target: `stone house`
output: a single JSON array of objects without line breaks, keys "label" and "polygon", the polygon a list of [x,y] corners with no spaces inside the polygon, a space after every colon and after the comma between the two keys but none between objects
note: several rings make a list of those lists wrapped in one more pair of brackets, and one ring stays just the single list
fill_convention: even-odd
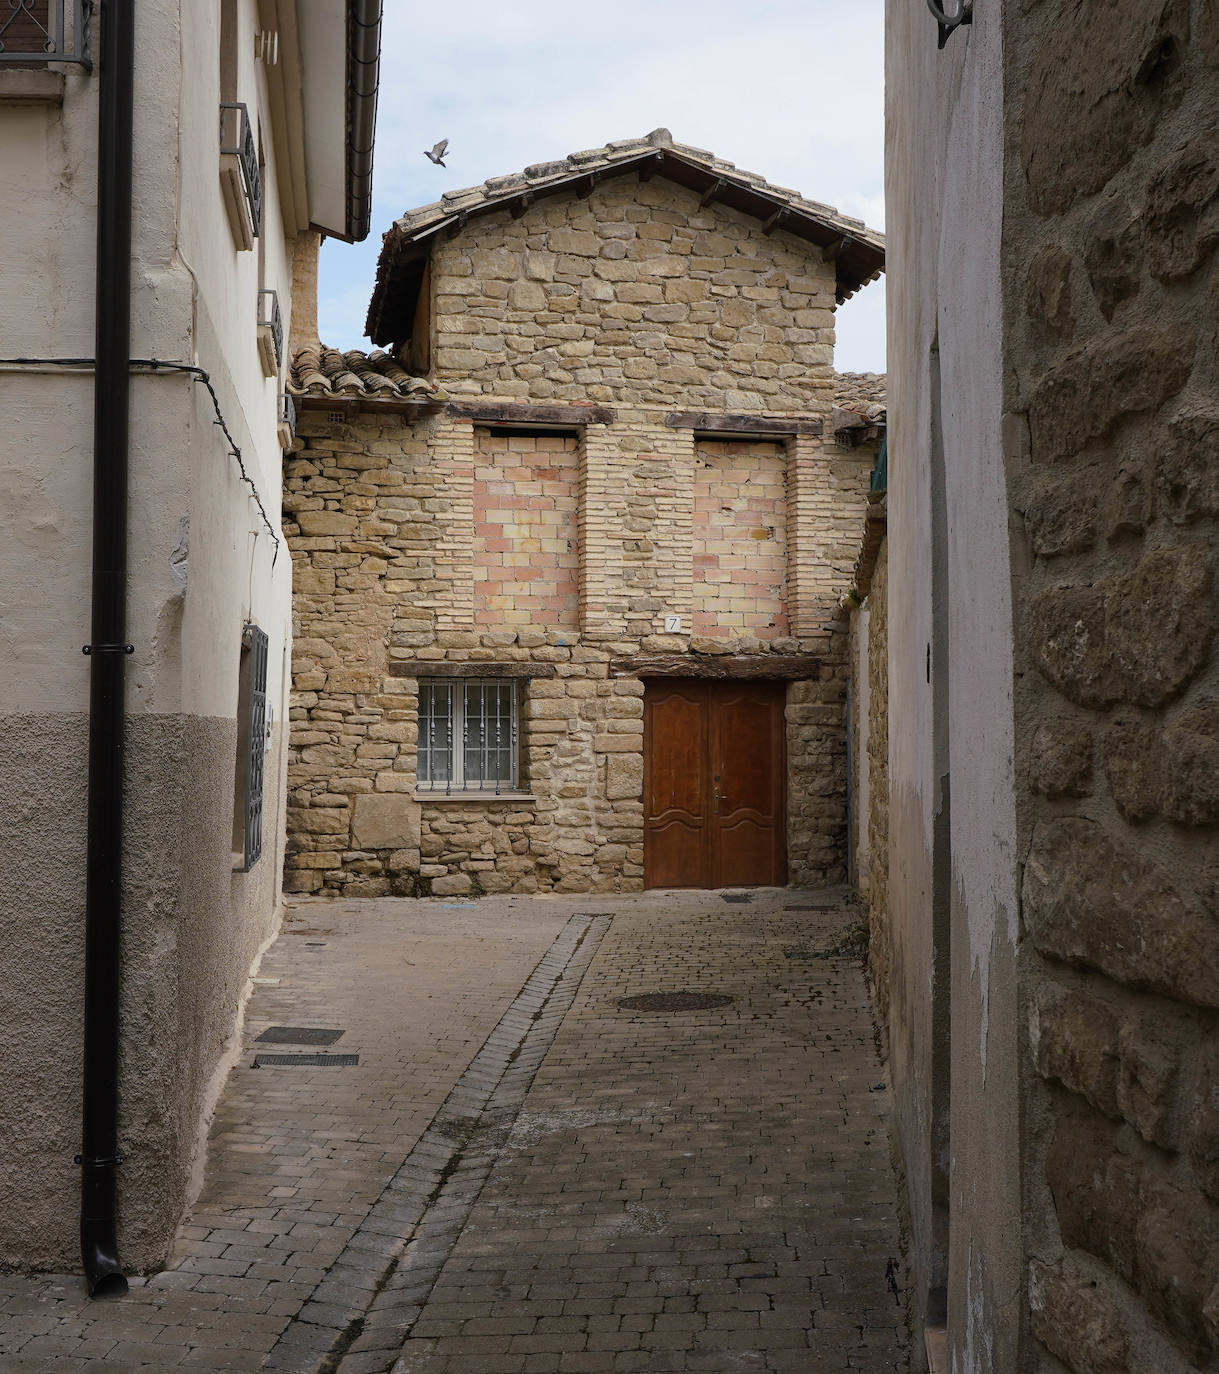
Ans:
[{"label": "stone house", "polygon": [[385,238],[367,329],[388,354],[304,348],[292,364],[301,448],[286,466],[284,514],[295,567],[296,634],[286,887],[333,894],[625,891],[651,886],[809,883],[846,873],[845,628],[837,604],[849,581],[875,448],[834,439],[833,309],[883,268],[883,241],[861,224],[657,131],[459,191],[400,219]]},{"label": "stone house", "polygon": [[1219,694],[1214,576],[1219,536],[1219,407],[1216,403],[1216,290],[1219,283],[1219,8],[1202,0],[1042,0],[1036,3],[976,5],[970,24],[941,25],[920,5],[887,5],[889,386],[888,533],[871,582],[872,626],[882,589],[887,611],[887,924],[876,975],[888,985],[888,1044],[910,1219],[911,1300],[924,1368],[1021,1374],[1186,1374],[1219,1362]]},{"label": "stone house", "polygon": [[[237,1028],[252,963],[275,930],[281,903],[291,567],[279,513],[289,334],[316,313],[307,285],[293,296],[295,266],[320,231],[348,240],[366,235],[380,22],[375,0],[181,0],[92,6],[44,0],[5,9],[0,51],[0,309],[4,360],[0,362],[0,550],[4,653],[0,662],[0,849],[5,877],[0,926],[8,968],[0,1021],[7,1046],[0,1099],[1,1265],[65,1271],[76,1269],[82,1250],[82,1185],[117,1188],[119,1254],[133,1270],[161,1264],[191,1193],[193,1164]],[[133,98],[130,252],[113,247],[98,265],[99,199],[122,212],[122,139],[105,115],[121,103],[123,85]],[[91,676],[112,670],[107,703],[118,702],[116,737],[95,751],[126,764],[112,770],[121,806],[90,806],[91,739],[101,738]],[[124,456],[131,502],[107,523],[92,521],[95,456],[108,442]],[[130,321],[110,347],[95,344],[119,309],[102,295],[130,263]],[[107,584],[91,605],[91,568],[102,536],[126,538],[126,578],[99,554]],[[129,443],[114,443],[113,408],[95,428],[96,399],[129,396]],[[98,601],[125,612],[123,643],[94,643]],[[86,1000],[86,980],[112,953],[118,992]],[[118,1140],[82,1139],[82,1124],[115,1108]],[[99,468],[98,492],[120,488],[113,467]],[[120,1279],[85,1263],[91,1286]],[[103,904],[115,921],[105,931],[92,922]],[[131,82],[120,36],[130,22]],[[98,160],[103,134],[114,156]]]}]

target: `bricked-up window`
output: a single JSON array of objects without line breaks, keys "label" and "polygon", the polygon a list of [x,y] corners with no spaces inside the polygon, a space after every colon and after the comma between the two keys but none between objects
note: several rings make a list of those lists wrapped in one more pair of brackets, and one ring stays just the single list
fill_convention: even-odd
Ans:
[{"label": "bricked-up window", "polygon": [[420,789],[449,793],[514,791],[518,785],[518,730],[517,687],[514,681],[489,679],[423,680],[419,684],[419,731],[417,784]]},{"label": "bricked-up window", "polygon": [[243,633],[239,672],[239,692],[237,718],[238,732],[235,771],[233,831],[234,870],[249,871],[261,857],[264,762],[266,746],[266,701],[267,667],[269,641],[266,633],[254,625],[247,625]]}]

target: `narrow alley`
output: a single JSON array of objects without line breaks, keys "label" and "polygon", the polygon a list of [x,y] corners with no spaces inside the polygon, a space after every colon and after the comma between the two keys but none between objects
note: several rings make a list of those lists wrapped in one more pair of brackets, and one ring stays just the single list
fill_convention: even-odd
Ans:
[{"label": "narrow alley", "polygon": [[[542,899],[298,901],[259,969],[238,1057],[212,1124],[202,1194],[178,1235],[171,1267],[110,1302],[90,1302],[78,1276],[3,1277],[0,1360],[6,1372],[192,1370],[327,1374],[579,1374],[584,1371],[768,1371],[785,1374],[906,1369],[904,1275],[887,1126],[887,1091],[857,947],[858,915],[839,888]],[[256,1056],[320,1054],[320,1066],[255,1061]]]}]

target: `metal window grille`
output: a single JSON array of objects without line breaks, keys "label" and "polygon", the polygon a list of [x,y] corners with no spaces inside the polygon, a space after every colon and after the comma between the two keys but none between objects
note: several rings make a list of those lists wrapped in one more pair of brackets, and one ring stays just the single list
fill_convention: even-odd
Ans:
[{"label": "metal window grille", "polygon": [[239,802],[243,802],[243,854],[242,871],[249,871],[261,857],[264,771],[267,722],[267,671],[269,640],[267,634],[256,626],[247,625],[243,635],[243,661],[239,709],[241,713],[239,724],[239,776],[244,763],[244,788],[239,789]]},{"label": "metal window grille", "polygon": [[90,0],[4,0],[0,7],[0,65],[58,62],[79,64],[92,71],[89,27],[94,5]]},{"label": "metal window grille", "polygon": [[420,681],[419,720],[418,783],[421,788],[448,793],[468,791],[490,793],[515,790],[518,784],[518,717],[516,684],[510,680],[461,679]]},{"label": "metal window grille", "polygon": [[245,192],[249,203],[254,235],[260,235],[263,195],[256,146],[247,107],[243,102],[221,102],[220,107],[220,154],[235,156],[240,164]]},{"label": "metal window grille", "polygon": [[269,328],[273,340],[277,367],[282,364],[283,346],[283,333],[282,318],[277,293],[274,289],[265,288],[258,291],[258,326]]}]

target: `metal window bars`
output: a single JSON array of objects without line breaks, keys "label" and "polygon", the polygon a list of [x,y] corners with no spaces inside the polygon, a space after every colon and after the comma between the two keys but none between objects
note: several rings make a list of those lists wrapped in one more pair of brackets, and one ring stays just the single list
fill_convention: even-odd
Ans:
[{"label": "metal window bars", "polygon": [[265,631],[251,624],[246,626],[243,636],[243,646],[250,655],[248,687],[248,736],[245,753],[244,859],[241,871],[250,871],[261,856],[263,796],[267,726],[267,675],[269,639]]},{"label": "metal window bars", "polygon": [[90,23],[94,7],[92,0],[0,0],[0,16],[6,7],[10,13],[0,19],[0,65],[25,65],[49,63],[77,63],[91,72]]},{"label": "metal window bars", "polygon": [[255,142],[247,106],[242,102],[221,102],[220,107],[220,154],[235,156],[240,165],[244,187],[249,206],[255,236],[260,235],[263,195]]},{"label": "metal window bars", "polygon": [[274,346],[275,360],[277,368],[281,365],[283,353],[283,331],[282,318],[277,293],[274,289],[264,288],[258,291],[258,325],[269,329]]},{"label": "metal window bars", "polygon": [[420,683],[418,771],[418,784],[426,790],[494,794],[517,789],[518,732],[516,686],[511,680],[469,679],[460,681],[424,681]]}]

